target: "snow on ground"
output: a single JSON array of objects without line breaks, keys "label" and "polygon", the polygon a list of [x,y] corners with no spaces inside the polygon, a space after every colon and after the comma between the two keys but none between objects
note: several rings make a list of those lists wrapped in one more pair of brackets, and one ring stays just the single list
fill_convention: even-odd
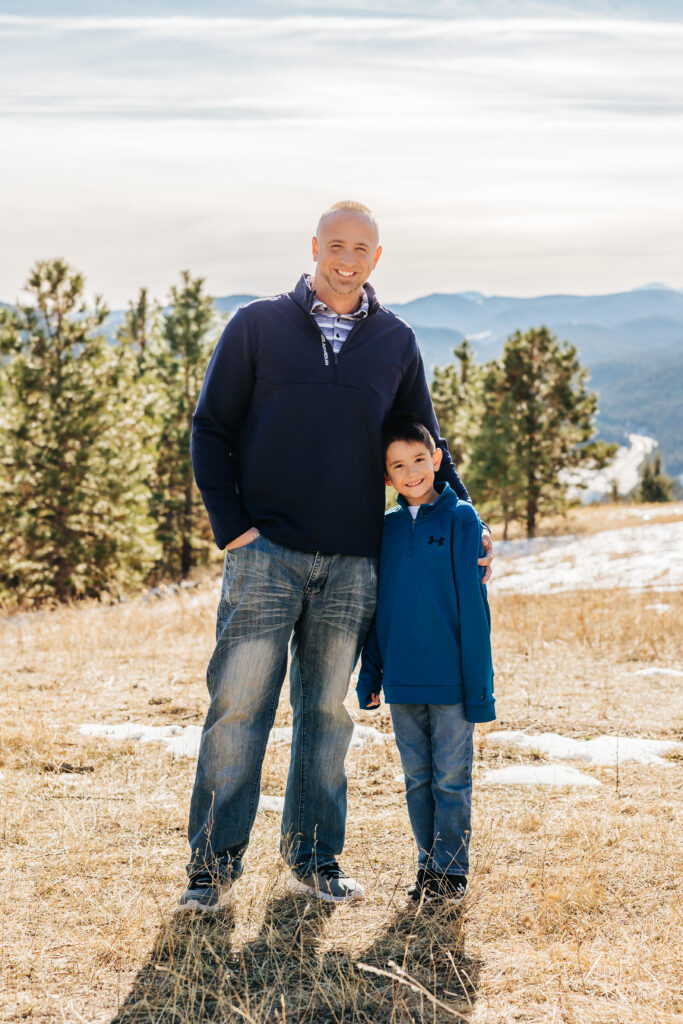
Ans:
[{"label": "snow on ground", "polygon": [[603,735],[590,740],[575,740],[555,733],[529,734],[519,731],[496,731],[485,735],[486,742],[493,745],[516,746],[523,750],[539,752],[560,760],[578,760],[594,766],[612,765],[632,761],[647,765],[667,765],[662,755],[683,750],[683,744],[678,742]]},{"label": "snow on ground", "polygon": [[258,806],[258,811],[262,813],[282,813],[284,806],[284,796],[260,795]]},{"label": "snow on ground", "polygon": [[635,674],[639,676],[654,676],[677,677],[683,677],[683,671],[671,668],[649,667],[637,671]]},{"label": "snow on ground", "polygon": [[641,466],[657,445],[657,441],[644,435],[628,434],[629,447],[620,446],[614,458],[604,470],[578,469],[562,473],[562,477],[565,482],[570,484],[568,492],[570,499],[578,498],[585,504],[598,501],[611,492],[613,482],[616,482],[618,493],[625,496],[639,484]]},{"label": "snow on ground", "polygon": [[[199,750],[202,727],[197,725],[181,726],[177,725],[153,726],[130,722],[115,724],[86,723],[80,726],[80,732],[85,735],[100,736],[116,740],[131,740],[143,742],[163,742],[168,750],[175,756],[196,757]],[[393,733],[382,733],[373,727],[355,724],[351,744],[351,748],[361,748],[370,743],[384,743],[393,741]],[[291,745],[292,737],[292,726],[272,728],[269,743]]]},{"label": "snow on ground", "polygon": [[663,614],[670,610],[671,606],[669,604],[658,602],[656,602],[651,604],[645,605],[645,610],[651,610],[656,612],[659,614]]},{"label": "snow on ground", "polygon": [[602,784],[596,779],[567,766],[559,765],[514,765],[489,771],[482,780],[482,784],[513,785],[541,785],[559,787],[597,787]]},{"label": "snow on ground", "polygon": [[536,594],[584,589],[674,590],[683,586],[683,522],[664,523],[650,523],[582,536],[543,538],[514,542],[496,542],[495,547],[496,559],[494,577],[490,585],[495,593],[511,591]]}]

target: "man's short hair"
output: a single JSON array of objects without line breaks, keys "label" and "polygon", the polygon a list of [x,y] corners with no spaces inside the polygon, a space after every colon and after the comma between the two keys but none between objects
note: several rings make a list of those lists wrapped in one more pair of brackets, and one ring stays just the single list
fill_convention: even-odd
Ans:
[{"label": "man's short hair", "polygon": [[383,459],[386,460],[386,454],[390,445],[396,441],[403,441],[409,443],[422,443],[432,454],[437,449],[433,436],[425,425],[409,413],[397,411],[392,413],[385,419],[382,429],[381,442]]},{"label": "man's short hair", "polygon": [[319,234],[322,223],[326,217],[336,212],[343,211],[351,211],[364,215],[372,222],[379,238],[379,227],[376,219],[369,207],[362,203],[351,200],[343,200],[333,204],[320,215],[316,229],[316,236]]}]

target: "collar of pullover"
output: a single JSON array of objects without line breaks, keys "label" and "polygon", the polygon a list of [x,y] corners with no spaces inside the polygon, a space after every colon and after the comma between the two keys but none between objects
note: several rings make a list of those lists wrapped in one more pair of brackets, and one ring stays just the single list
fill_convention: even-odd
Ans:
[{"label": "collar of pullover", "polygon": [[[420,506],[416,517],[416,521],[428,518],[439,513],[441,511],[454,500],[457,502],[457,496],[447,482],[435,482],[434,487],[439,495],[438,499],[432,504],[424,504]],[[409,515],[408,508],[408,503],[404,496],[399,494],[397,499],[400,507]]]},{"label": "collar of pullover", "polygon": [[[313,304],[316,300],[315,294],[309,286],[307,274],[302,274],[293,291],[289,293],[290,297],[298,305],[307,313],[311,313]],[[380,304],[376,297],[375,290],[367,281],[364,286],[368,301],[368,315],[371,315],[379,309]]]}]

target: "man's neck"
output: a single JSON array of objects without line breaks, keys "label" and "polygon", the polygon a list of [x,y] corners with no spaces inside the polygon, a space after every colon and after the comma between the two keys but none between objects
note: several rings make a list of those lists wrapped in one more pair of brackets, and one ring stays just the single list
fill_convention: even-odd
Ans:
[{"label": "man's neck", "polygon": [[363,299],[363,286],[360,290],[349,295],[340,295],[330,289],[323,287],[313,278],[309,278],[309,285],[318,300],[322,302],[336,313],[342,315],[356,312],[361,306]]}]

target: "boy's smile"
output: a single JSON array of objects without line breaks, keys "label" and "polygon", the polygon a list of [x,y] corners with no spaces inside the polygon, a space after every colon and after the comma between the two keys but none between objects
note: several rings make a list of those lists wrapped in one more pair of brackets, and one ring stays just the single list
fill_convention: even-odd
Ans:
[{"label": "boy's smile", "polygon": [[387,447],[385,480],[387,484],[393,485],[397,492],[403,496],[409,505],[430,504],[437,500],[438,494],[434,488],[434,477],[441,463],[442,453],[441,449],[431,452],[426,445],[418,442],[396,440]]}]

